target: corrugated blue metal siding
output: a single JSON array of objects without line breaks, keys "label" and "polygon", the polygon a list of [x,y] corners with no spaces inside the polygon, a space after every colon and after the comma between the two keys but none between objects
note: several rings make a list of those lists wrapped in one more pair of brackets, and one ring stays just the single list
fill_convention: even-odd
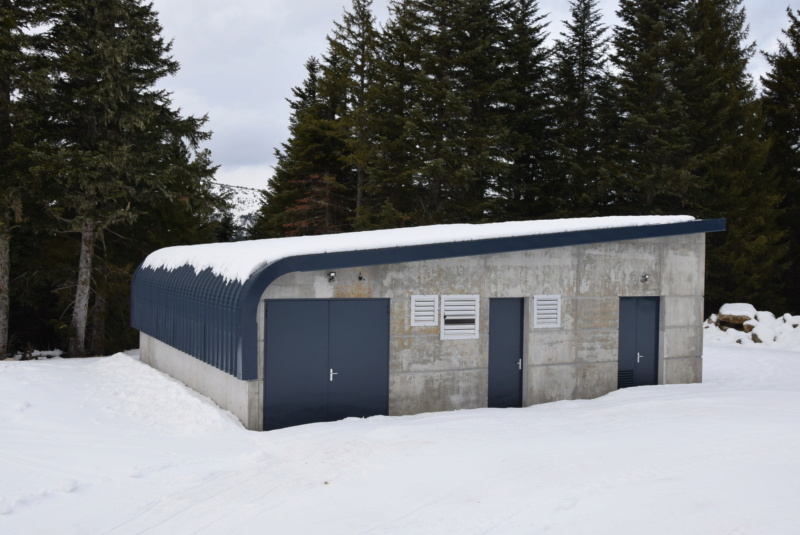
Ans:
[{"label": "corrugated blue metal siding", "polygon": [[132,282],[131,309],[131,323],[133,327],[198,359],[239,378],[244,378],[236,357],[237,340],[239,335],[238,308],[242,285],[237,282],[229,282],[207,270],[197,273],[189,265],[170,271],[163,269],[137,269]]}]

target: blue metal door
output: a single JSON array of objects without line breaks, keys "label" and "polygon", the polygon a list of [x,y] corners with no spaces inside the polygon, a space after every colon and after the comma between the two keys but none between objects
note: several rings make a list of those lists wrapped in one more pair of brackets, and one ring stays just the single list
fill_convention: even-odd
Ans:
[{"label": "blue metal door", "polygon": [[618,388],[634,386],[657,384],[659,315],[660,297],[621,297],[620,301],[618,367]]},{"label": "blue metal door", "polygon": [[268,430],[309,423],[336,420],[348,417],[362,417],[388,413],[389,299],[343,299],[339,300],[268,300],[265,307],[266,317],[264,395],[264,429]]},{"label": "blue metal door", "polygon": [[349,417],[364,417],[388,413],[389,335],[389,300],[379,299],[364,300],[336,300],[330,302],[329,335],[328,420],[337,420]]},{"label": "blue metal door", "polygon": [[264,429],[268,430],[327,420],[327,387],[328,379],[325,373],[328,361],[328,305],[327,301],[305,300],[284,300],[280,301],[265,301],[266,319],[264,383]]},{"label": "blue metal door", "polygon": [[523,342],[523,298],[494,298],[490,300],[489,323],[489,353],[488,406],[497,408],[514,407],[522,407],[522,364]]}]

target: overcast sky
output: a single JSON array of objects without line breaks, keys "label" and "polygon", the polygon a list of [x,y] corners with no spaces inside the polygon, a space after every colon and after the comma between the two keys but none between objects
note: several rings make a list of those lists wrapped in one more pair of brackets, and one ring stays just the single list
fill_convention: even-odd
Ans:
[{"label": "overcast sky", "polygon": [[[345,7],[350,7],[350,0],[152,0],[163,27],[163,37],[173,40],[173,56],[181,65],[180,73],[161,84],[173,93],[173,103],[186,114],[199,115],[208,114],[213,137],[206,145],[212,152],[213,161],[220,166],[217,177],[218,182],[261,189],[265,188],[275,162],[274,149],[287,139],[289,108],[285,99],[291,95],[291,88],[300,84],[306,75],[302,64],[312,55],[318,56],[326,50],[325,38]],[[749,22],[751,39],[757,42],[759,50],[775,51],[781,28],[788,26],[787,7],[800,8],[800,0],[744,0]],[[557,37],[568,14],[568,0],[539,0],[540,12],[548,16],[550,37]],[[616,23],[617,0],[600,0],[600,6],[608,25]],[[379,20],[386,20],[388,0],[373,0],[374,11]],[[751,62],[751,70],[757,78],[768,67],[759,53]]]}]

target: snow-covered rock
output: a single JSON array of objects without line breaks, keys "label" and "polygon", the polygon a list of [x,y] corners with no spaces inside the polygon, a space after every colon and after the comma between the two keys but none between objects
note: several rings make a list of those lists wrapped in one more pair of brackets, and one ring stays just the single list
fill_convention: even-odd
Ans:
[{"label": "snow-covered rock", "polygon": [[752,305],[745,303],[728,303],[730,304],[725,304],[720,308],[718,320],[720,322],[733,325],[742,325],[747,321],[756,318],[757,311]]},{"label": "snow-covered rock", "polygon": [[771,329],[768,325],[764,324],[759,324],[752,330],[751,334],[751,338],[754,342],[758,343],[773,344],[776,340],[776,335],[775,331]]},{"label": "snow-covered rock", "polygon": [[786,349],[800,349],[800,318],[787,313],[777,318],[771,311],[757,311],[752,305],[744,303],[723,304],[718,315],[712,314],[704,324],[704,336],[706,342],[715,343],[735,343],[743,345],[762,344],[772,347]]},{"label": "snow-covered rock", "polygon": [[776,318],[774,314],[768,311],[757,311],[755,318],[759,323],[770,324],[776,321]]}]

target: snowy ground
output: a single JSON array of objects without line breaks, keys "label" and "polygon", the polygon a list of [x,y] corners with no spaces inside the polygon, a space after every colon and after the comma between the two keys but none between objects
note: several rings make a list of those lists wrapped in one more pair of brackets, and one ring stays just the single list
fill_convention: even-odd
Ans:
[{"label": "snowy ground", "polygon": [[521,409],[484,409],[401,417],[380,417],[310,425],[266,433],[247,432],[227,413],[168,377],[125,355],[91,359],[0,362],[0,534],[188,533],[359,534],[513,534],[546,533],[713,534],[800,533],[800,352],[720,341],[705,347],[705,382],[701,385],[642,387],[614,392],[597,400],[561,402]]}]

